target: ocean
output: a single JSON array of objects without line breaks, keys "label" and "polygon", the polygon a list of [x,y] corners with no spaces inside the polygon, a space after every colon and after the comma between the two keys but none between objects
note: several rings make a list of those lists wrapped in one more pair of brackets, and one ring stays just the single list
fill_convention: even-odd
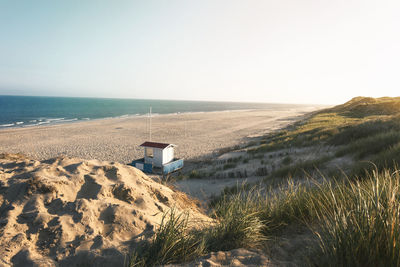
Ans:
[{"label": "ocean", "polygon": [[64,123],[105,118],[145,115],[149,113],[149,109],[151,106],[153,115],[160,114],[219,111],[234,110],[257,109],[261,109],[282,110],[295,108],[302,105],[284,104],[252,103],[224,102],[186,101],[158,100],[128,99],[92,98],[58,97],[14,96],[0,96],[0,129],[15,127],[27,127],[41,125],[47,125],[59,123]]}]

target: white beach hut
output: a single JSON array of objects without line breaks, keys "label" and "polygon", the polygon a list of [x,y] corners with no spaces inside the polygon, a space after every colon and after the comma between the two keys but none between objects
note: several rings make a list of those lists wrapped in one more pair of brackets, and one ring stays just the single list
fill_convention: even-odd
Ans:
[{"label": "white beach hut", "polygon": [[174,159],[174,148],[177,146],[173,144],[160,143],[154,142],[144,142],[144,143],[140,145],[140,146],[145,148],[144,155],[144,162],[148,164],[152,164],[155,167],[159,167],[160,169],[164,165],[173,161]]},{"label": "white beach hut", "polygon": [[172,144],[152,142],[147,141],[139,146],[144,147],[144,158],[133,160],[129,165],[137,168],[147,173],[160,173],[164,175],[171,173],[183,168],[184,164],[184,158],[175,158],[174,148],[178,146]]}]

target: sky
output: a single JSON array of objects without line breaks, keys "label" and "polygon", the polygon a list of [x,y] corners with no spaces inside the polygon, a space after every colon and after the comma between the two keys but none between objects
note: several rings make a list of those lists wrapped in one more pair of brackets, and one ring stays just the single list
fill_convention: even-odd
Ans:
[{"label": "sky", "polygon": [[356,96],[400,96],[400,0],[203,0],[199,1],[179,0],[112,1],[106,0],[17,0],[0,0],[0,95],[31,95],[160,99],[232,101],[333,104],[342,103]]}]

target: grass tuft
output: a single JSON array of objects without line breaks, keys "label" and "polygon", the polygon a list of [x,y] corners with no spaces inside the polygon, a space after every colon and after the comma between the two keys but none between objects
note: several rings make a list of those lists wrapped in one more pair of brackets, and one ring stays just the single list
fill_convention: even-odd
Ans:
[{"label": "grass tuft", "polygon": [[239,187],[224,194],[213,206],[214,224],[197,231],[189,231],[187,215],[178,215],[173,211],[164,216],[161,224],[152,241],[137,248],[132,255],[131,266],[150,266],[189,261],[211,251],[229,250],[241,247],[252,247],[262,245],[264,241],[278,235],[290,225],[309,227],[315,234],[315,238],[311,239],[312,244],[303,244],[314,248],[308,260],[315,266],[400,266],[400,169],[387,169],[380,172],[376,170],[357,180],[344,179],[340,180],[324,180],[320,182],[308,180],[294,183],[293,179],[277,188],[267,191],[257,188]]},{"label": "grass tuft", "polygon": [[335,183],[327,190],[321,192],[319,199],[312,198],[313,205],[319,208],[318,214],[319,220],[316,232],[320,240],[320,250],[319,265],[336,266],[400,266],[400,204],[399,200],[400,186],[400,177],[398,171],[392,172],[386,170],[380,173],[376,171],[359,181],[350,183]]},{"label": "grass tuft", "polygon": [[330,156],[323,156],[317,159],[301,161],[294,164],[293,165],[285,166],[274,171],[270,174],[270,178],[277,178],[300,177],[305,177],[309,174],[307,173],[317,172],[323,165],[325,163],[332,159],[332,157]]},{"label": "grass tuft", "polygon": [[208,250],[213,251],[223,250],[224,251],[242,247],[253,247],[259,245],[259,243],[265,239],[263,232],[265,225],[260,218],[259,202],[260,198],[259,193],[253,189],[247,191],[243,189],[234,194],[225,194],[214,207],[214,215],[218,222],[215,226],[209,229],[206,235],[207,242],[206,242]]},{"label": "grass tuft", "polygon": [[153,266],[181,262],[185,262],[201,255],[204,253],[204,239],[198,237],[195,231],[189,231],[188,226],[188,214],[182,213],[177,216],[175,209],[171,209],[170,211],[164,214],[160,226],[156,231],[152,241],[139,247],[132,253],[130,267]]},{"label": "grass tuft", "polygon": [[212,251],[228,250],[243,247],[257,247],[264,239],[263,230],[265,225],[260,218],[260,213],[257,207],[257,202],[259,198],[243,189],[236,194],[227,194],[215,205],[213,213],[216,220],[215,224],[200,230],[190,230],[188,226],[188,218],[187,214],[181,214],[177,215],[176,211],[172,210],[164,214],[162,221],[153,238],[150,242],[145,242],[141,244],[135,249],[131,255],[130,267],[154,266],[166,264],[186,262],[200,256]]}]

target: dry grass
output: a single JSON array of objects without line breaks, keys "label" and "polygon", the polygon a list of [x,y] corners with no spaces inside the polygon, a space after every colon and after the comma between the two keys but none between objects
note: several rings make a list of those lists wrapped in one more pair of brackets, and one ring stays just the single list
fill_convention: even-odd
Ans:
[{"label": "dry grass", "polygon": [[[215,225],[191,232],[186,228],[187,222],[184,218],[173,218],[172,222],[164,221],[152,242],[145,249],[153,253],[140,255],[137,250],[133,258],[139,264],[144,262],[149,265],[155,263],[162,264],[190,259],[211,251],[228,250],[240,247],[248,247],[269,244],[264,241],[281,235],[288,229],[308,227],[315,235],[302,245],[313,248],[309,252],[307,264],[314,266],[400,266],[400,172],[397,168],[400,158],[400,98],[356,98],[343,105],[316,113],[308,119],[295,125],[291,128],[268,137],[257,147],[253,147],[247,151],[255,158],[264,158],[264,153],[294,147],[317,146],[330,146],[337,147],[336,156],[352,155],[358,161],[353,167],[351,175],[336,179],[332,177],[316,177],[318,169],[333,157],[324,155],[312,161],[297,162],[286,159],[283,167],[271,173],[270,177],[280,177],[280,186],[267,189],[261,186],[256,188],[245,186],[226,189],[223,195],[212,202],[211,213],[216,220]],[[312,178],[303,181],[293,180],[286,182],[283,178],[289,176],[298,177],[305,173],[311,174]],[[171,255],[165,256],[172,247],[175,251]],[[146,255],[153,255],[151,261],[146,260]]]}]

